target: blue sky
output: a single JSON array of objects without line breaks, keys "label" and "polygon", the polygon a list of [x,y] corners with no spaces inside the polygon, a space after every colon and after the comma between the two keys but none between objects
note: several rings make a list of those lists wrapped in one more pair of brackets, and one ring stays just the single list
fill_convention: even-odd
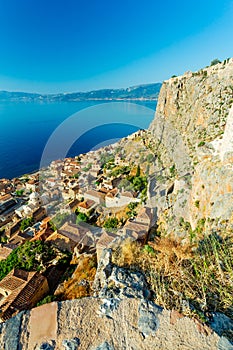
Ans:
[{"label": "blue sky", "polygon": [[168,1],[144,0],[41,0],[0,0],[0,89],[19,91],[55,92],[84,91],[94,89],[124,87],[145,83],[157,82],[168,78],[174,74],[179,75],[188,70],[196,70],[209,64],[211,60],[217,57],[223,59],[233,56],[233,1],[225,0]]}]

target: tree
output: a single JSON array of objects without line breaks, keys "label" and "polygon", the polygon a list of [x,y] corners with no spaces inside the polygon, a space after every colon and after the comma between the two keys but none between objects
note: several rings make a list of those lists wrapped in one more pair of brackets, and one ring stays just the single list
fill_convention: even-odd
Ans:
[{"label": "tree", "polygon": [[137,191],[141,191],[144,187],[144,182],[142,177],[135,177],[133,180],[134,189],[137,193]]},{"label": "tree", "polygon": [[132,218],[137,216],[137,214],[136,210],[135,210],[138,205],[138,202],[130,202],[127,207],[128,211],[127,209],[126,213],[128,217],[128,218]]},{"label": "tree", "polygon": [[87,222],[88,220],[88,216],[84,213],[78,213],[76,220],[76,224],[79,224],[81,222]]},{"label": "tree", "polygon": [[46,242],[38,241],[32,242],[28,241],[23,244],[12,251],[8,257],[4,260],[0,260],[0,280],[6,276],[13,268],[23,269],[29,271],[41,270],[45,264],[49,262],[56,257],[56,252],[52,246]]},{"label": "tree", "polygon": [[217,58],[213,59],[215,60],[212,60],[210,65],[212,66],[217,64],[222,62]]},{"label": "tree", "polygon": [[22,220],[20,227],[20,230],[23,231],[25,230],[33,224],[33,218],[31,217],[27,218],[24,218],[26,219]]},{"label": "tree", "polygon": [[116,229],[119,223],[118,219],[115,217],[113,218],[108,218],[105,222],[103,226],[105,228],[108,230],[113,231]]},{"label": "tree", "polygon": [[15,193],[17,196],[22,196],[24,192],[24,189],[20,189],[22,190],[16,190]]}]

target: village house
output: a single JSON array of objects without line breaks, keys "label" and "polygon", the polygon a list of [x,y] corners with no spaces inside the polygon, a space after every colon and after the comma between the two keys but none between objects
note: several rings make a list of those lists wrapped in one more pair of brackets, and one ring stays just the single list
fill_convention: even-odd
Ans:
[{"label": "village house", "polygon": [[79,172],[75,169],[71,168],[68,170],[63,169],[61,172],[61,176],[63,179],[66,178],[70,179],[74,177]]},{"label": "village house", "polygon": [[33,238],[32,237],[30,241],[40,240],[45,241],[48,237],[54,233],[54,232],[50,223],[51,218],[49,217],[47,217],[43,219],[39,227],[39,231],[37,231]]},{"label": "village house", "polygon": [[98,204],[103,204],[101,205],[105,204],[105,194],[101,192],[93,190],[88,190],[88,191],[84,193],[84,198],[85,200],[90,199],[94,201]]},{"label": "village house", "polygon": [[6,259],[10,254],[17,246],[13,244],[8,243],[4,244],[0,243],[0,261]]},{"label": "village house", "polygon": [[20,231],[16,233],[16,234],[11,237],[9,242],[14,245],[19,246],[26,242],[27,241],[31,240],[31,239],[33,236],[33,232],[29,230],[26,230],[23,232]]},{"label": "village house", "polygon": [[64,162],[60,160],[55,160],[57,161],[52,161],[49,167],[49,169],[52,175],[53,176],[57,178],[60,178],[61,176],[61,170],[62,172]]},{"label": "village house", "polygon": [[49,187],[53,187],[57,184],[57,180],[54,178],[48,178],[46,179],[46,183],[47,183]]},{"label": "village house", "polygon": [[49,292],[49,288],[47,280],[44,276],[37,272],[29,272],[17,269],[14,269],[4,278],[0,282],[0,321],[3,322],[15,315],[20,311],[29,309],[36,305],[37,302],[41,299]]},{"label": "village house", "polygon": [[20,207],[21,202],[15,199],[10,199],[0,203],[0,227],[1,227],[13,220],[13,218],[15,214],[15,208],[16,210],[19,206]]},{"label": "village house", "polygon": [[69,190],[67,189],[63,189],[61,193],[62,197],[64,201],[67,201],[71,199],[70,196]]},{"label": "village house", "polygon": [[107,189],[107,190],[111,190],[119,184],[122,178],[120,175],[118,178],[112,177],[110,178],[108,177],[103,176],[97,180],[99,182],[99,186],[98,186],[99,188],[103,187]]},{"label": "village house", "polygon": [[42,223],[43,222],[36,222],[35,224],[31,226],[24,230],[24,233],[31,237],[34,237],[40,229],[40,227]]},{"label": "village house", "polygon": [[152,220],[152,209],[148,207],[142,207],[139,212],[136,219],[137,222],[148,225],[148,228],[151,224]]},{"label": "village house", "polygon": [[117,207],[118,206],[119,196],[119,192],[117,188],[115,188],[111,190],[106,194],[105,201],[105,203],[107,208],[113,207]]},{"label": "village house", "polygon": [[115,188],[106,195],[105,199],[105,203],[107,208],[116,207],[120,207],[125,206],[132,202],[136,203],[141,201],[139,200],[141,199],[136,198],[136,193],[129,191],[123,192],[121,193]]},{"label": "village house", "polygon": [[49,237],[46,241],[50,242],[56,246],[61,250],[67,250],[73,253],[75,246],[78,251],[82,251],[89,252],[94,250],[95,244],[95,239],[90,229],[86,225],[82,224],[77,225],[66,222],[60,229]]},{"label": "village house", "polygon": [[35,222],[36,222],[40,221],[46,217],[46,211],[44,207],[41,207],[37,209],[32,213],[32,217],[34,221]]},{"label": "village house", "polygon": [[76,161],[71,158],[72,159],[66,159],[65,162],[63,169],[66,171],[75,171],[77,173],[80,169],[79,164],[76,162],[78,161]]},{"label": "village house", "polygon": [[149,231],[151,227],[152,217],[152,209],[147,207],[143,207],[139,212],[137,218],[132,221],[128,220],[126,224],[124,226],[122,230],[124,235],[132,238],[139,241],[145,242],[147,239]]},{"label": "village house", "polygon": [[77,206],[78,211],[87,215],[89,215],[93,212],[97,205],[95,201],[93,200],[88,199],[84,201],[79,203]]},{"label": "village house", "polygon": [[6,179],[0,179],[0,195],[4,195],[12,192],[13,189],[13,185],[10,180]]},{"label": "village house", "polygon": [[77,194],[79,193],[79,185],[77,184],[71,187],[69,187],[69,190],[68,190],[70,198],[74,199],[77,198]]},{"label": "village house", "polygon": [[62,168],[64,164],[64,160],[55,160],[51,162],[50,165],[50,169],[55,170],[53,169]]},{"label": "village house", "polygon": [[45,192],[41,195],[41,199],[42,205],[44,205],[48,204],[51,200],[50,194],[49,192]]},{"label": "village house", "polygon": [[97,177],[99,174],[101,169],[101,165],[97,162],[94,163],[93,162],[89,171],[92,176]]},{"label": "village house", "polygon": [[117,154],[115,157],[115,164],[119,166],[125,166],[129,165],[129,161],[128,163],[125,158],[122,154]]},{"label": "village house", "polygon": [[0,195],[0,205],[5,202],[11,199],[13,199],[12,195],[10,194],[3,194],[5,195]]},{"label": "village house", "polygon": [[20,218],[28,217],[33,215],[34,211],[40,207],[41,207],[42,203],[42,201],[39,194],[36,192],[34,192],[30,194],[28,204],[23,205],[16,209],[15,211],[16,215]]},{"label": "village house", "polygon": [[78,208],[78,204],[81,202],[77,199],[75,199],[71,200],[67,205],[67,208],[72,210],[74,213],[77,208]]},{"label": "village house", "polygon": [[123,228],[123,233],[126,237],[130,237],[134,240],[140,241],[144,243],[145,243],[146,240],[148,236],[149,226],[135,221],[128,221]]},{"label": "village house", "polygon": [[97,261],[99,262],[100,260],[101,255],[103,250],[107,248],[110,248],[112,244],[112,243],[120,236],[116,234],[111,232],[108,232],[104,230],[103,231],[101,235],[96,244]]},{"label": "village house", "polygon": [[26,188],[28,191],[32,191],[34,192],[39,190],[39,181],[32,179],[33,180],[29,180],[26,184]]},{"label": "village house", "polygon": [[17,195],[17,192],[15,191],[22,191],[24,195],[26,188],[26,184],[19,182],[20,183],[16,183],[14,186],[14,192],[11,194],[16,195]]},{"label": "village house", "polygon": [[14,235],[20,231],[21,224],[22,220],[18,220],[17,222],[13,223],[11,223],[9,227],[8,226],[5,232],[6,236],[9,238],[10,238]]},{"label": "village house", "polygon": [[21,206],[15,210],[15,214],[20,218],[24,218],[28,216],[30,216],[33,211],[33,207],[32,209],[29,205],[23,205]]},{"label": "village house", "polygon": [[51,201],[58,201],[61,197],[61,192],[57,187],[55,188],[50,191],[49,190],[50,196]]}]

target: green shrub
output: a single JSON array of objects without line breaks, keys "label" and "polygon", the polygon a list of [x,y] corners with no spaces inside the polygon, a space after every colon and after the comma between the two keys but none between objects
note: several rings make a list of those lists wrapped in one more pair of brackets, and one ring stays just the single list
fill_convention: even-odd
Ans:
[{"label": "green shrub", "polygon": [[171,177],[177,176],[176,175],[177,173],[176,168],[174,163],[169,169]]},{"label": "green shrub", "polygon": [[20,226],[20,230],[23,231],[25,230],[33,224],[33,219],[34,218],[31,217],[23,219]]},{"label": "green shrub", "polygon": [[119,223],[118,219],[115,217],[111,218],[108,218],[104,223],[103,227],[107,229],[108,230],[112,231],[113,229],[113,231],[116,230],[117,227]]},{"label": "green shrub", "polygon": [[22,196],[24,192],[24,189],[20,189],[22,190],[16,190],[15,192],[17,196]]},{"label": "green shrub", "polygon": [[38,302],[36,306],[40,306],[45,304],[50,303],[54,301],[56,301],[56,296],[52,295],[47,295],[47,296],[42,299],[42,300]]},{"label": "green shrub", "polygon": [[76,220],[76,224],[79,224],[81,222],[87,222],[88,220],[88,216],[84,213],[78,213]]},{"label": "green shrub", "polygon": [[155,251],[154,250],[150,245],[146,244],[143,249],[143,251],[153,255],[155,254]]},{"label": "green shrub", "polygon": [[0,280],[6,276],[13,268],[23,269],[29,271],[41,270],[45,264],[51,260],[56,257],[56,253],[54,249],[51,245],[45,242],[41,241],[36,241],[32,242],[28,241],[23,244],[12,251],[8,257],[4,260],[0,261]]},{"label": "green shrub", "polygon": [[217,58],[216,59],[212,60],[210,65],[212,66],[217,64],[222,62]]}]

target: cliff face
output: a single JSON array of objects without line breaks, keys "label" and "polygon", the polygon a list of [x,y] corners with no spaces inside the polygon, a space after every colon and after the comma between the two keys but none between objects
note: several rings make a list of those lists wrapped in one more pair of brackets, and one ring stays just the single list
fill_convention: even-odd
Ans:
[{"label": "cliff face", "polygon": [[[164,82],[160,94],[155,117],[149,129],[155,141],[154,151],[157,156],[155,167],[163,177],[162,184],[158,182],[158,177],[152,177],[150,192],[151,204],[158,207],[159,219],[163,224],[163,228],[169,232],[181,233],[177,226],[178,222],[183,220],[189,222],[194,230],[201,219],[212,221],[217,225],[222,221],[227,228],[232,222],[233,203],[232,199],[233,189],[233,174],[232,170],[233,150],[233,58],[219,64],[206,68],[195,73],[188,72],[180,77],[176,77]],[[161,197],[161,188],[165,189],[166,198]],[[173,184],[173,189],[167,192]],[[170,217],[170,222],[164,222]]]}]

